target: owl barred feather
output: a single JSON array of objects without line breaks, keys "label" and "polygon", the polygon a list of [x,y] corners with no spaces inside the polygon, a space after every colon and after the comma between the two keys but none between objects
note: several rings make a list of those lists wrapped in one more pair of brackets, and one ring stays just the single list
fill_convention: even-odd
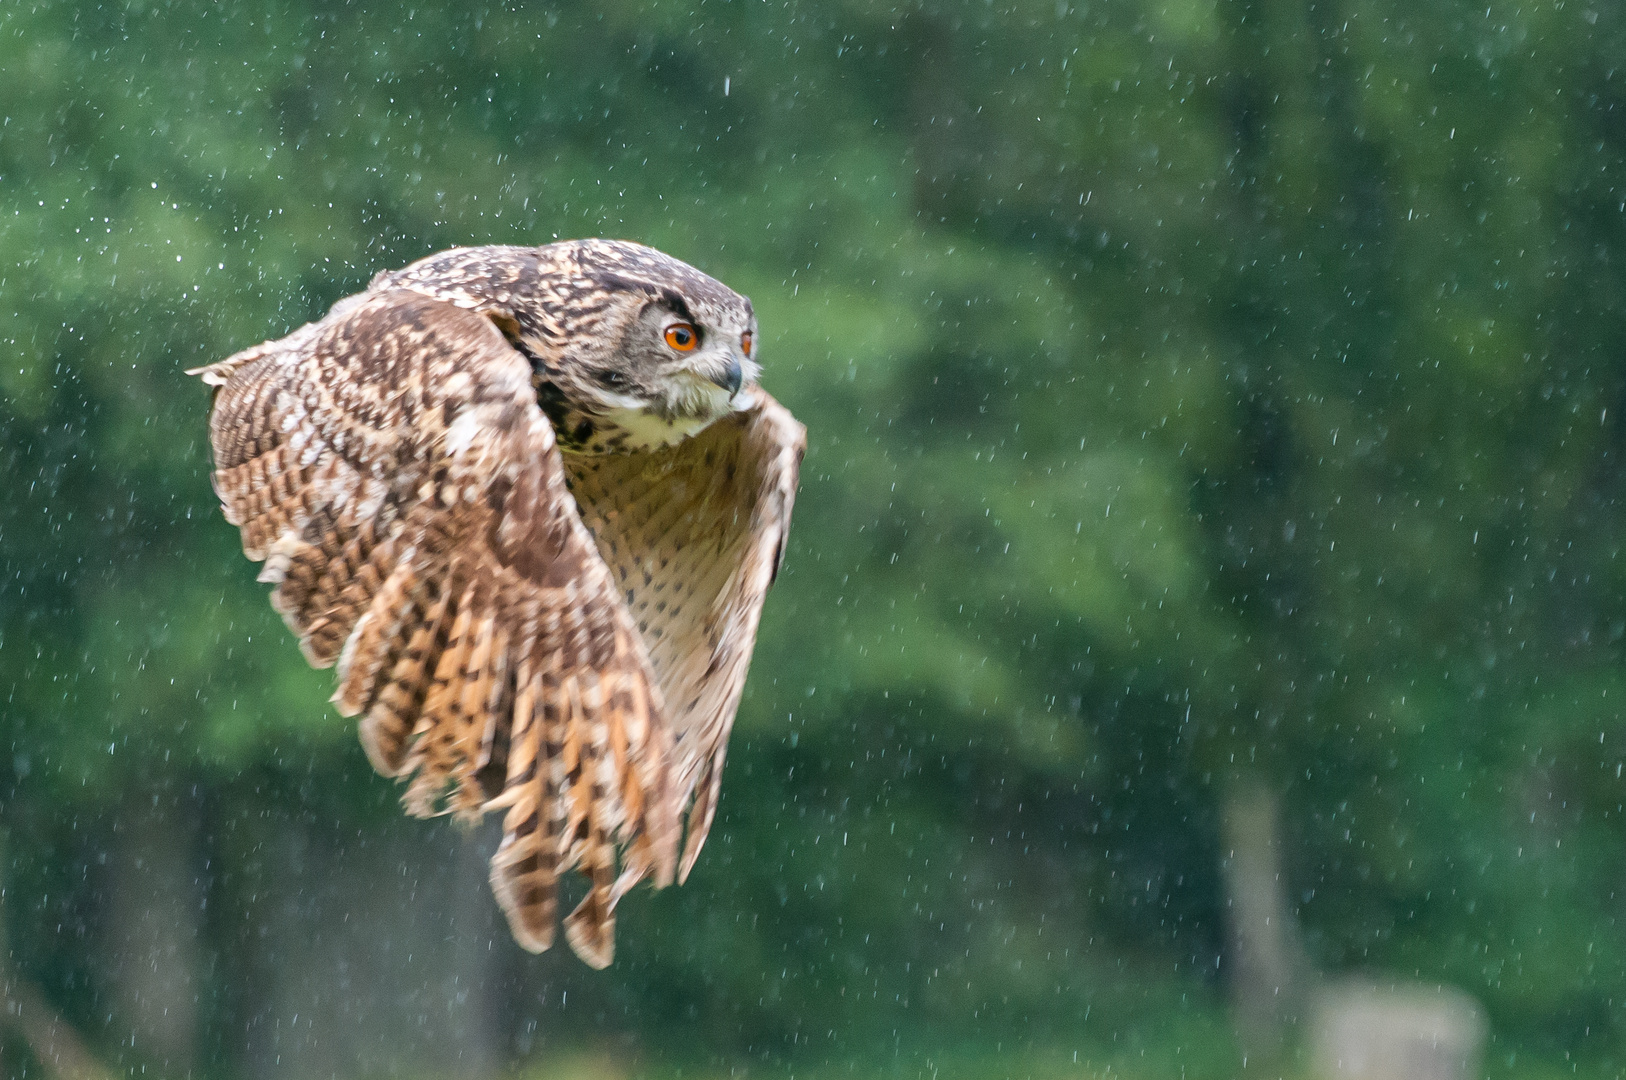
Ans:
[{"label": "owl barred feather", "polygon": [[661,886],[688,876],[713,819],[728,734],[739,702],[763,600],[782,556],[806,432],[756,381],[750,302],[686,264],[638,244],[588,239],[544,246],[453,249],[377,277],[365,292],[338,302],[324,319],[194,372],[217,389],[210,421],[215,490],[285,619],[314,667],[337,665],[337,709],[360,718],[361,741],[377,771],[409,781],[403,801],[411,814],[505,812],[490,879],[518,943],[537,952],[555,937],[557,877],[575,868],[588,879],[587,895],[563,923],[572,949],[594,968],[612,961],[615,904],[642,878]]}]

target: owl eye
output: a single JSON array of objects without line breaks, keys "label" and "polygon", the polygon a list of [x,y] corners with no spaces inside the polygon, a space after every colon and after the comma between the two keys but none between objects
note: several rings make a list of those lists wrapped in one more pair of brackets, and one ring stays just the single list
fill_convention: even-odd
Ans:
[{"label": "owl eye", "polygon": [[754,334],[750,331],[745,331],[741,337],[741,344],[743,353],[748,358],[752,356],[754,345]]},{"label": "owl eye", "polygon": [[664,338],[666,344],[675,350],[682,352],[691,351],[697,347],[699,338],[698,332],[692,324],[686,323],[675,323],[665,329]]}]

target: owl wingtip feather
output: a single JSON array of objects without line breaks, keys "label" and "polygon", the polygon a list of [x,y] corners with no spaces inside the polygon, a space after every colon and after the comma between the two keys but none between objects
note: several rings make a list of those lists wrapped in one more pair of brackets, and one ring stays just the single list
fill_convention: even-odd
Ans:
[{"label": "owl wingtip feather", "polygon": [[530,953],[539,954],[550,949],[554,942],[555,931],[551,920],[545,925],[528,921],[524,918],[523,913],[511,912],[509,914],[510,930],[517,944]]},{"label": "owl wingtip feather", "polygon": [[577,956],[586,964],[596,970],[607,968],[614,960],[614,916],[601,912],[598,905],[590,904],[591,894],[564,921],[566,939]]}]

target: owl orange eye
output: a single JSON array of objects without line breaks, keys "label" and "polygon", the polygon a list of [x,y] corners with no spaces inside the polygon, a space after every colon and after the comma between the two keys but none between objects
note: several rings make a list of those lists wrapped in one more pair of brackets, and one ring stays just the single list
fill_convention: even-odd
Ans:
[{"label": "owl orange eye", "polygon": [[751,357],[753,352],[754,344],[754,334],[750,331],[746,331],[742,334],[741,341],[742,351],[747,358]]},{"label": "owl orange eye", "polygon": [[675,323],[667,328],[664,333],[664,340],[672,349],[683,352],[691,351],[698,346],[698,333],[693,325],[686,323]]}]

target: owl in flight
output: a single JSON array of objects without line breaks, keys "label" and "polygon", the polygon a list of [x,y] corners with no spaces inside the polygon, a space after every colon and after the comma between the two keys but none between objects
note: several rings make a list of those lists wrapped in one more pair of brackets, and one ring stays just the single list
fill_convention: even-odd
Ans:
[{"label": "owl in flight", "polygon": [[563,924],[573,951],[595,968],[611,963],[616,902],[643,877],[660,887],[688,876],[714,818],[724,757],[766,593],[782,560],[806,432],[758,383],[751,302],[685,263],[635,243],[584,239],[532,248],[498,246],[452,249],[376,278],[317,322],[193,372],[216,389],[210,423],[215,489],[282,614],[314,667],[337,666],[336,708],[359,718],[362,744],[380,774],[411,779],[403,800],[410,814],[504,812],[504,836],[491,864],[491,884],[518,943],[535,952],[555,937],[557,877],[579,868],[588,893]]}]

